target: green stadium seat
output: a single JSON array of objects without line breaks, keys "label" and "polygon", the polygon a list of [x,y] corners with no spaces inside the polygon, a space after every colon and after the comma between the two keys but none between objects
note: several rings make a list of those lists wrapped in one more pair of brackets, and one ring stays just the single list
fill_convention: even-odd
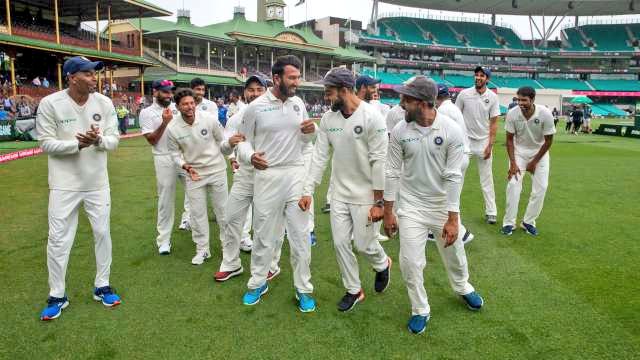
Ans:
[{"label": "green stadium seat", "polygon": [[424,37],[421,30],[413,23],[413,19],[409,18],[391,18],[386,21],[386,24],[397,33],[400,40],[404,42],[423,44],[429,45],[433,42],[429,39]]},{"label": "green stadium seat", "polygon": [[592,90],[587,83],[581,80],[577,79],[570,79],[548,78],[541,78],[537,80],[544,88],[553,89],[581,90],[587,91]]},{"label": "green stadium seat", "polygon": [[522,41],[518,36],[512,29],[503,27],[496,26],[494,29],[495,33],[505,39],[507,43],[507,47],[511,49],[522,50],[527,48]]},{"label": "green stadium seat", "polygon": [[435,37],[437,44],[451,46],[456,46],[458,47],[465,45],[457,40],[455,35],[447,25],[444,21],[440,21],[427,19],[414,19],[415,22],[420,25],[421,28],[430,33]]},{"label": "green stadium seat", "polygon": [[595,42],[595,49],[599,51],[632,51],[633,49],[628,42],[629,38],[624,25],[586,25],[580,27],[586,36]]},{"label": "green stadium seat", "polygon": [[467,40],[470,47],[499,49],[503,47],[497,43],[495,38],[490,29],[490,25],[481,23],[463,22],[448,22],[459,34],[464,35]]},{"label": "green stadium seat", "polygon": [[635,80],[617,79],[607,79],[605,80],[589,80],[589,82],[596,90],[603,91],[640,91],[640,81]]},{"label": "green stadium seat", "polygon": [[566,39],[569,44],[568,47],[563,48],[563,50],[570,51],[588,51],[591,49],[582,44],[582,38],[577,29],[573,28],[567,28],[563,30]]},{"label": "green stadium seat", "polygon": [[620,109],[614,105],[603,103],[594,103],[596,104],[591,104],[592,113],[596,114],[596,109],[599,113],[600,112],[605,114],[599,116],[628,116],[629,114],[623,110]]}]

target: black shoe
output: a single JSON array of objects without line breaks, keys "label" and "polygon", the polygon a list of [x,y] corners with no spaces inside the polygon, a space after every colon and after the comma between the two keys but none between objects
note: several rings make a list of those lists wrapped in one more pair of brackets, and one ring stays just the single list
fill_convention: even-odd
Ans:
[{"label": "black shoe", "polygon": [[326,203],[322,209],[321,208],[322,213],[329,213],[330,211],[330,205],[328,202],[327,205]]},{"label": "black shoe", "polygon": [[392,263],[392,259],[388,257],[388,266],[386,269],[376,273],[375,279],[375,283],[374,287],[376,292],[381,293],[385,291],[389,285],[390,281],[390,271]]},{"label": "black shoe", "polygon": [[345,312],[351,310],[356,304],[364,300],[365,297],[362,288],[359,293],[355,294],[346,293],[338,304],[338,311]]}]

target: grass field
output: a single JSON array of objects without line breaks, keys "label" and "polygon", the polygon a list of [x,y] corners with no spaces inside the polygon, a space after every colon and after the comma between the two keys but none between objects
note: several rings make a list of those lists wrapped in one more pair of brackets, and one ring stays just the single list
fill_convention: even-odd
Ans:
[{"label": "grass field", "polygon": [[[511,237],[500,236],[497,226],[484,225],[482,204],[475,161],[469,169],[462,198],[463,220],[477,237],[467,248],[472,282],[485,299],[485,307],[479,314],[468,311],[450,289],[434,244],[428,244],[428,264],[425,277],[433,314],[425,334],[415,337],[405,329],[411,309],[398,266],[398,239],[393,239],[383,245],[396,262],[389,290],[380,296],[373,292],[373,272],[361,261],[361,275],[367,298],[350,313],[339,313],[335,306],[343,292],[331,240],[328,215],[316,213],[317,246],[313,249],[312,272],[318,306],[316,313],[302,314],[295,307],[287,245],[284,249],[281,276],[271,284],[270,292],[258,306],[247,307],[240,304],[249,272],[224,284],[215,283],[212,276],[220,261],[220,241],[212,240],[213,259],[198,268],[189,263],[195,249],[188,232],[173,232],[173,253],[167,257],[158,257],[154,243],[156,205],[155,182],[150,149],[142,138],[125,140],[109,160],[112,200],[113,263],[111,281],[123,299],[123,305],[110,311],[90,299],[95,270],[91,232],[83,213],[66,278],[70,305],[59,320],[46,323],[37,320],[48,293],[46,263],[47,215],[47,174],[46,155],[0,165],[0,278],[2,318],[0,322],[0,359],[131,359],[154,358],[273,359],[352,358],[375,359],[640,359],[640,299],[639,295],[640,249],[636,227],[639,220],[640,140],[601,136],[568,136],[561,129],[553,146],[550,185],[539,226],[540,236],[534,239],[519,231]],[[507,163],[502,132],[495,150],[494,170],[499,216],[503,216]],[[317,210],[324,204],[325,183],[318,192]],[[527,176],[521,210],[525,207],[531,180]],[[242,254],[243,264],[248,271],[249,255]]]}]

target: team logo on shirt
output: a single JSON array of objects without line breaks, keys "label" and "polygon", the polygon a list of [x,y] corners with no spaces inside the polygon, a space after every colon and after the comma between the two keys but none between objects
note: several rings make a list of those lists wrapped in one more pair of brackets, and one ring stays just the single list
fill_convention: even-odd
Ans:
[{"label": "team logo on shirt", "polygon": [[101,120],[101,118],[102,118],[100,114],[96,113],[94,114],[93,115],[93,120],[97,122]]},{"label": "team logo on shirt", "polygon": [[172,112],[175,116],[176,115],[178,114],[178,111],[174,109]]},{"label": "team logo on shirt", "polygon": [[202,108],[202,110],[207,110],[207,106],[205,105],[203,105]]},{"label": "team logo on shirt", "polygon": [[489,99],[485,99],[484,101],[487,105],[490,101]]},{"label": "team logo on shirt", "polygon": [[300,109],[299,105],[295,104],[293,107],[293,109],[297,112],[301,111],[300,110]]},{"label": "team logo on shirt", "polygon": [[362,133],[363,131],[363,127],[359,125],[358,125],[354,127],[354,133],[358,135]]},{"label": "team logo on shirt", "polygon": [[204,136],[206,136],[208,133],[207,129],[202,129],[201,131],[201,135]]},{"label": "team logo on shirt", "polygon": [[436,136],[434,140],[434,143],[439,146],[440,144],[441,146],[443,142],[443,138],[439,136]]},{"label": "team logo on shirt", "polygon": [[537,124],[539,124],[540,121],[537,117],[535,120],[534,118],[534,123]]}]

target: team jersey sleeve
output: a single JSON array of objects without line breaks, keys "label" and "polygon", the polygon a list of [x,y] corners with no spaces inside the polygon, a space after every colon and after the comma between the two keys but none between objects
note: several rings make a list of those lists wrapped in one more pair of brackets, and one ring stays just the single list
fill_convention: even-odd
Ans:
[{"label": "team jersey sleeve", "polygon": [[403,151],[399,139],[402,126],[398,123],[391,132],[390,136],[386,162],[385,167],[384,199],[386,201],[395,201],[397,193],[399,188],[402,164],[402,155]]},{"label": "team jersey sleeve", "polygon": [[[316,134],[318,129],[318,125],[315,125],[315,130],[313,133],[307,134],[302,134],[302,141],[305,143],[309,143],[313,142],[316,138]],[[306,112],[306,107],[303,101],[301,99],[299,102],[299,106],[301,107],[303,114],[302,113],[303,119],[303,121],[310,119],[310,118],[307,111]]]},{"label": "team jersey sleeve", "polygon": [[139,121],[141,129],[141,132],[144,136],[144,134],[148,134],[154,132],[155,130],[153,127],[153,123],[152,119],[153,115],[151,111],[151,109],[147,108],[143,109],[140,113]]},{"label": "team jersey sleeve", "polygon": [[174,162],[178,167],[182,169],[182,168],[186,163],[182,154],[178,143],[175,137],[170,129],[166,129],[167,137],[167,144],[168,150]]},{"label": "team jersey sleeve", "polygon": [[239,132],[245,135],[245,140],[237,145],[236,150],[237,155],[240,161],[247,163],[251,163],[251,158],[255,151],[253,145],[255,137],[256,109],[256,105],[250,104],[246,109],[239,128]]},{"label": "team jersey sleeve", "polygon": [[505,121],[505,131],[512,134],[516,134],[515,121],[515,117],[513,112],[509,111],[506,116]]},{"label": "team jersey sleeve", "polygon": [[368,156],[369,163],[371,164],[373,190],[384,190],[385,170],[384,164],[387,156],[387,150],[389,141],[385,121],[381,115],[377,113],[373,113],[367,129],[369,153]]},{"label": "team jersey sleeve", "polygon": [[36,120],[36,129],[40,146],[46,154],[63,155],[75,154],[79,152],[79,143],[77,139],[69,140],[59,140],[57,137],[57,125],[56,123],[52,105],[48,99],[43,99],[39,105]]},{"label": "team jersey sleeve", "polygon": [[445,183],[445,187],[447,202],[447,211],[459,213],[460,204],[460,196],[462,188],[462,174],[461,169],[464,155],[464,146],[462,130],[456,125],[448,128],[448,138],[446,162],[442,177]]},{"label": "team jersey sleeve", "polygon": [[106,118],[104,123],[104,127],[100,129],[101,133],[100,136],[100,140],[97,147],[99,150],[106,151],[114,151],[118,146],[120,137],[118,127],[118,123],[117,116],[115,108],[111,102],[109,101],[106,106],[107,106],[107,113],[110,113]]},{"label": "team jersey sleeve", "polygon": [[543,134],[545,136],[547,136],[552,135],[556,133],[556,128],[554,122],[554,118],[552,114],[548,111],[544,111],[543,113],[544,115],[542,120]]},{"label": "team jersey sleeve", "polygon": [[457,98],[456,99],[455,104],[460,110],[462,113],[464,110],[464,92],[460,92]]},{"label": "team jersey sleeve", "polygon": [[303,195],[308,196],[312,196],[316,185],[320,184],[325,169],[329,158],[330,145],[326,129],[326,121],[327,113],[323,117],[317,130],[317,136],[310,162],[310,166],[306,177],[303,191]]},{"label": "team jersey sleeve", "polygon": [[[490,118],[496,117],[500,115],[500,111],[499,104],[497,97],[498,96],[496,96],[492,105],[491,104],[490,113]],[[488,89],[487,89],[487,91],[492,91]]]}]

